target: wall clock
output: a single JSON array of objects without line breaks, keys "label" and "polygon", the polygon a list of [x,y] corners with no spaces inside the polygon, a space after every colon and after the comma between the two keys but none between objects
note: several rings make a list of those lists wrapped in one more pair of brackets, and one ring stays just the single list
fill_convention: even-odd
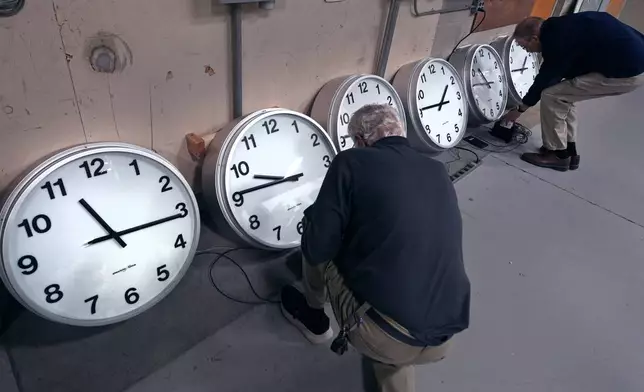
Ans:
[{"label": "wall clock", "polygon": [[462,80],[457,70],[446,60],[435,58],[428,58],[405,65],[398,71],[392,83],[402,98],[404,107],[410,122],[408,133],[408,138],[414,147],[436,153],[457,145],[465,134],[468,116],[467,100]]},{"label": "wall clock", "polygon": [[23,178],[8,196],[0,213],[2,256],[0,275],[6,286],[25,307],[45,318],[70,325],[89,326],[105,325],[130,318],[152,307],[173,289],[189,267],[197,247],[200,230],[199,211],[191,188],[176,168],[169,162],[152,151],[124,143],[95,143],[75,147],[56,154],[45,160]]},{"label": "wall clock", "polygon": [[458,48],[450,58],[450,62],[462,74],[467,94],[470,111],[469,125],[479,125],[497,121],[503,115],[507,102],[508,82],[502,59],[493,47],[485,45],[469,45]]},{"label": "wall clock", "polygon": [[333,79],[322,88],[315,99],[311,111],[311,117],[321,124],[331,137],[336,147],[340,151],[348,149],[353,147],[353,142],[347,133],[348,124],[354,112],[368,104],[389,104],[397,109],[405,130],[406,126],[403,104],[398,94],[389,82],[376,75],[353,75]]},{"label": "wall clock", "polygon": [[287,109],[266,109],[251,114],[231,124],[216,134],[208,148],[202,170],[203,192],[212,218],[220,233],[254,247],[272,250],[289,249],[300,245],[303,228],[303,211],[315,201],[320,187],[336,151],[330,139],[319,124],[305,115]]},{"label": "wall clock", "polygon": [[532,85],[539,71],[540,65],[540,61],[539,56],[535,53],[529,53],[519,45],[512,37],[507,35],[496,38],[490,45],[497,50],[503,60],[504,67],[508,76],[508,106],[516,107],[523,103],[521,101]]}]

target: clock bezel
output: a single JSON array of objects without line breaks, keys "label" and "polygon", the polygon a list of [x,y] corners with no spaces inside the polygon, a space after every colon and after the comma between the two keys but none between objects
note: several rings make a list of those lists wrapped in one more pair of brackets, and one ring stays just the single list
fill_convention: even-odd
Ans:
[{"label": "clock bezel", "polygon": [[273,251],[281,251],[296,248],[301,244],[286,244],[278,246],[257,239],[250,235],[234,216],[233,209],[227,195],[225,181],[231,154],[239,143],[246,130],[261,121],[269,117],[279,115],[292,115],[308,123],[319,132],[323,142],[329,146],[333,155],[332,159],[338,154],[334,143],[322,126],[309,116],[292,110],[279,108],[271,108],[256,111],[238,119],[232,122],[218,132],[208,146],[205,159],[202,166],[202,189],[210,217],[220,234],[232,240],[255,248]]},{"label": "clock bezel", "polygon": [[506,69],[504,66],[499,67],[502,73],[502,78],[503,100],[501,104],[502,109],[498,112],[493,120],[484,115],[480,108],[476,104],[472,86],[471,72],[473,65],[473,58],[479,49],[484,48],[490,50],[499,64],[503,65],[504,63],[498,52],[491,45],[485,44],[472,44],[459,47],[454,52],[448,61],[458,70],[460,70],[466,93],[470,112],[469,121],[469,126],[477,126],[492,123],[498,121],[504,113],[506,109],[508,100],[508,77]]},{"label": "clock bezel", "polygon": [[335,147],[338,152],[343,151],[339,139],[337,123],[344,98],[351,86],[366,79],[376,79],[381,83],[390,87],[393,94],[392,98],[395,102],[398,108],[399,116],[405,130],[407,126],[403,101],[394,86],[385,79],[379,76],[371,74],[354,74],[336,78],[326,83],[318,93],[311,108],[310,117],[320,124],[330,137]]},{"label": "clock bezel", "polygon": [[416,93],[419,80],[423,71],[428,64],[433,63],[438,63],[449,68],[455,76],[456,81],[463,95],[467,96],[461,75],[455,67],[446,60],[440,58],[429,57],[407,64],[400,68],[396,74],[393,81],[393,85],[396,90],[403,99],[403,105],[405,109],[405,113],[409,120],[412,132],[407,131],[407,136],[413,146],[429,154],[436,155],[456,146],[462,139],[467,131],[468,120],[469,116],[469,103],[465,97],[463,98],[464,106],[464,111],[463,115],[464,119],[462,129],[457,136],[457,140],[452,147],[443,147],[434,142],[426,132],[419,114],[418,101]]},{"label": "clock bezel", "polygon": [[[508,81],[508,101],[507,106],[517,107],[522,104],[522,97],[517,90],[512,79],[511,69],[511,65],[509,62],[510,49],[514,38],[510,35],[502,35],[493,40],[490,45],[497,50],[497,51],[502,58]],[[535,53],[528,53],[529,55],[534,57],[537,62],[538,66],[540,66],[540,59]]]},{"label": "clock bezel", "polygon": [[[173,290],[183,278],[194,258],[200,238],[201,222],[198,205],[191,187],[177,168],[170,162],[158,154],[145,148],[127,143],[115,142],[97,142],[79,145],[64,149],[50,156],[34,166],[23,175],[3,202],[0,212],[0,257],[0,278],[14,298],[28,309],[39,316],[52,321],[68,325],[84,327],[98,327],[117,323],[127,320],[145,312],[157,304]],[[10,261],[5,261],[4,246],[5,234],[11,213],[19,209],[21,205],[42,180],[60,168],[69,163],[87,156],[99,154],[109,154],[112,153],[125,153],[144,157],[154,161],[162,166],[175,175],[187,192],[194,215],[190,215],[193,222],[194,236],[190,245],[188,256],[173,280],[162,289],[159,294],[143,305],[117,316],[94,320],[80,320],[61,316],[40,306],[21,290],[19,282],[14,282],[11,275],[6,270],[5,264]]]}]

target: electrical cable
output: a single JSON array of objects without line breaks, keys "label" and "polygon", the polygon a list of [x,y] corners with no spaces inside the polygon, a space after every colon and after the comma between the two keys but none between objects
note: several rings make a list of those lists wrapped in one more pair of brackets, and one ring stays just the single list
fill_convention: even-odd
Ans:
[{"label": "electrical cable", "polygon": [[[210,264],[208,272],[210,281],[213,287],[224,297],[234,302],[249,305],[280,304],[280,300],[274,300],[265,297],[259,294],[253,285],[248,274],[242,266],[231,257],[227,255],[231,253],[242,250],[255,250],[257,249],[240,247],[236,248],[228,248],[224,252],[213,251],[217,247],[197,252],[195,256],[212,255],[217,255]],[[222,290],[215,280],[213,272],[215,267],[220,261],[225,259],[232,263],[242,273],[253,295],[259,301],[253,301],[236,298]]]},{"label": "electrical cable", "polygon": [[[453,147],[458,150],[460,150],[468,152],[474,155],[476,160],[475,162],[476,164],[480,163],[480,158],[478,154],[474,151],[470,149],[458,146]],[[459,160],[461,159],[459,153]]]},{"label": "electrical cable", "polygon": [[[486,11],[483,9],[479,11],[477,11],[477,13],[473,19],[471,28],[469,33],[462,38],[454,47],[448,57],[447,55],[447,60],[449,60],[461,43],[466,39],[473,34],[475,30],[479,28],[482,24],[486,17]],[[476,21],[476,17],[478,14],[478,12],[482,12],[483,16],[479,23],[475,26],[474,25]]]}]

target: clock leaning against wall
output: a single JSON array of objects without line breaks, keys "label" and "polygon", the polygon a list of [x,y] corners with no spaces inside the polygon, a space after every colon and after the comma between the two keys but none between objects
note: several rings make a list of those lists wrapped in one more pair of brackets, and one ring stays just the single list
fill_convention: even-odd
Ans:
[{"label": "clock leaning against wall", "polygon": [[508,105],[515,106],[522,104],[522,100],[532,85],[539,71],[540,65],[540,61],[539,56],[535,53],[530,53],[521,47],[512,36],[500,36],[494,40],[491,44],[498,52],[503,60],[504,66],[508,75]]},{"label": "clock leaning against wall", "polygon": [[316,97],[311,110],[311,117],[322,125],[328,133],[339,151],[345,150],[353,147],[353,142],[348,133],[348,125],[351,118],[357,110],[368,104],[387,104],[397,109],[405,130],[406,122],[403,104],[398,94],[391,84],[381,77],[374,75],[352,75],[334,79],[325,84]]},{"label": "clock leaning against wall", "polygon": [[335,154],[335,149],[330,139],[318,123],[303,114],[284,109],[267,109],[255,112],[229,125],[217,133],[209,145],[202,169],[202,181],[204,197],[208,205],[210,216],[220,233],[233,240],[258,248],[273,250],[289,249],[299,246],[304,227],[303,213],[316,199],[323,180]]},{"label": "clock leaning against wall", "polygon": [[168,294],[182,278],[190,264],[196,250],[200,231],[199,213],[194,195],[188,183],[171,163],[152,151],[125,143],[93,143],[67,149],[45,160],[23,178],[6,199],[0,216],[2,255],[0,275],[9,291],[26,307],[44,318],[66,324],[82,326],[100,326],[123,321],[147,310]]}]

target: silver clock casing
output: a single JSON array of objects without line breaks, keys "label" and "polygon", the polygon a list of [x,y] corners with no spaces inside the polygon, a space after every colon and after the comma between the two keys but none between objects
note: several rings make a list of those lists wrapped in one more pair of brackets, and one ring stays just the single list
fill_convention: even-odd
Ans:
[{"label": "silver clock casing", "polygon": [[[336,153],[334,145],[329,137],[322,127],[312,119],[305,115],[291,110],[278,108],[271,108],[257,111],[235,120],[218,132],[208,146],[205,159],[202,168],[202,189],[210,217],[220,234],[238,243],[242,243],[256,248],[274,251],[295,248],[299,243],[280,245],[270,244],[252,237],[234,215],[231,204],[228,198],[225,174],[228,169],[228,163],[234,150],[240,139],[253,126],[266,118],[277,115],[288,115],[297,117],[315,129],[325,144],[331,149],[334,158]],[[274,151],[277,155],[280,151]]]},{"label": "silver clock casing", "polygon": [[370,80],[375,81],[390,88],[392,92],[392,97],[394,105],[399,109],[399,116],[403,124],[404,129],[406,130],[406,121],[403,103],[400,97],[392,85],[386,80],[376,75],[368,74],[355,74],[336,78],[326,83],[318,93],[314,100],[310,113],[312,118],[322,126],[330,136],[337,150],[341,151],[345,148],[342,147],[337,125],[340,112],[345,96],[351,87],[358,84],[363,81]]},{"label": "silver clock casing", "polygon": [[[497,50],[503,60],[504,67],[508,76],[508,100],[507,107],[516,107],[522,104],[522,100],[523,96],[517,90],[512,77],[512,66],[510,63],[510,52],[514,39],[511,35],[503,35],[496,38],[490,45]],[[528,53],[528,55],[533,57],[537,64],[540,65],[540,59],[538,55],[534,53]]]},{"label": "silver clock casing", "polygon": [[[468,101],[468,105],[470,109],[469,124],[472,126],[478,126],[496,121],[501,118],[507,105],[508,93],[508,81],[506,69],[503,66],[503,61],[499,54],[492,46],[485,44],[474,44],[472,45],[467,45],[457,48],[451,56],[449,62],[461,73]],[[484,115],[480,109],[476,104],[474,94],[472,90],[472,82],[471,71],[473,67],[473,59],[477,52],[481,48],[489,49],[500,66],[502,77],[501,86],[503,94],[501,109],[494,118],[490,118]]]},{"label": "silver clock casing", "polygon": [[[8,290],[21,304],[34,313],[52,321],[64,324],[85,327],[103,326],[120,322],[131,318],[148,310],[158,303],[170,293],[182,279],[191,264],[197,249],[200,236],[200,218],[198,204],[190,186],[176,167],[170,162],[156,153],[145,148],[127,143],[113,142],[97,142],[80,145],[62,150],[43,159],[26,171],[20,179],[12,183],[12,190],[3,200],[3,204],[0,214],[0,244],[3,248],[0,254],[0,278]],[[189,245],[189,250],[184,262],[173,280],[168,284],[154,297],[143,305],[134,308],[130,311],[114,317],[92,320],[74,319],[65,317],[41,307],[26,295],[18,283],[13,280],[7,270],[5,255],[4,243],[7,232],[7,225],[14,210],[18,210],[20,206],[25,200],[45,178],[70,163],[82,158],[99,154],[109,154],[111,153],[122,153],[145,158],[155,162],[172,173],[189,196],[190,210],[193,215],[193,237]]]},{"label": "silver clock casing", "polygon": [[[442,59],[429,57],[405,65],[399,69],[394,77],[393,84],[394,87],[401,97],[409,123],[407,135],[411,145],[424,152],[434,155],[449,149],[439,145],[428,136],[426,131],[419,116],[418,100],[416,94],[418,83],[424,68],[431,63],[435,63],[447,67],[453,71],[459,90],[465,94],[465,88],[460,74],[456,68],[447,61]],[[462,128],[453,141],[453,145],[457,145],[465,135],[468,122],[468,117],[469,111],[467,98],[464,96],[463,124]]]}]

